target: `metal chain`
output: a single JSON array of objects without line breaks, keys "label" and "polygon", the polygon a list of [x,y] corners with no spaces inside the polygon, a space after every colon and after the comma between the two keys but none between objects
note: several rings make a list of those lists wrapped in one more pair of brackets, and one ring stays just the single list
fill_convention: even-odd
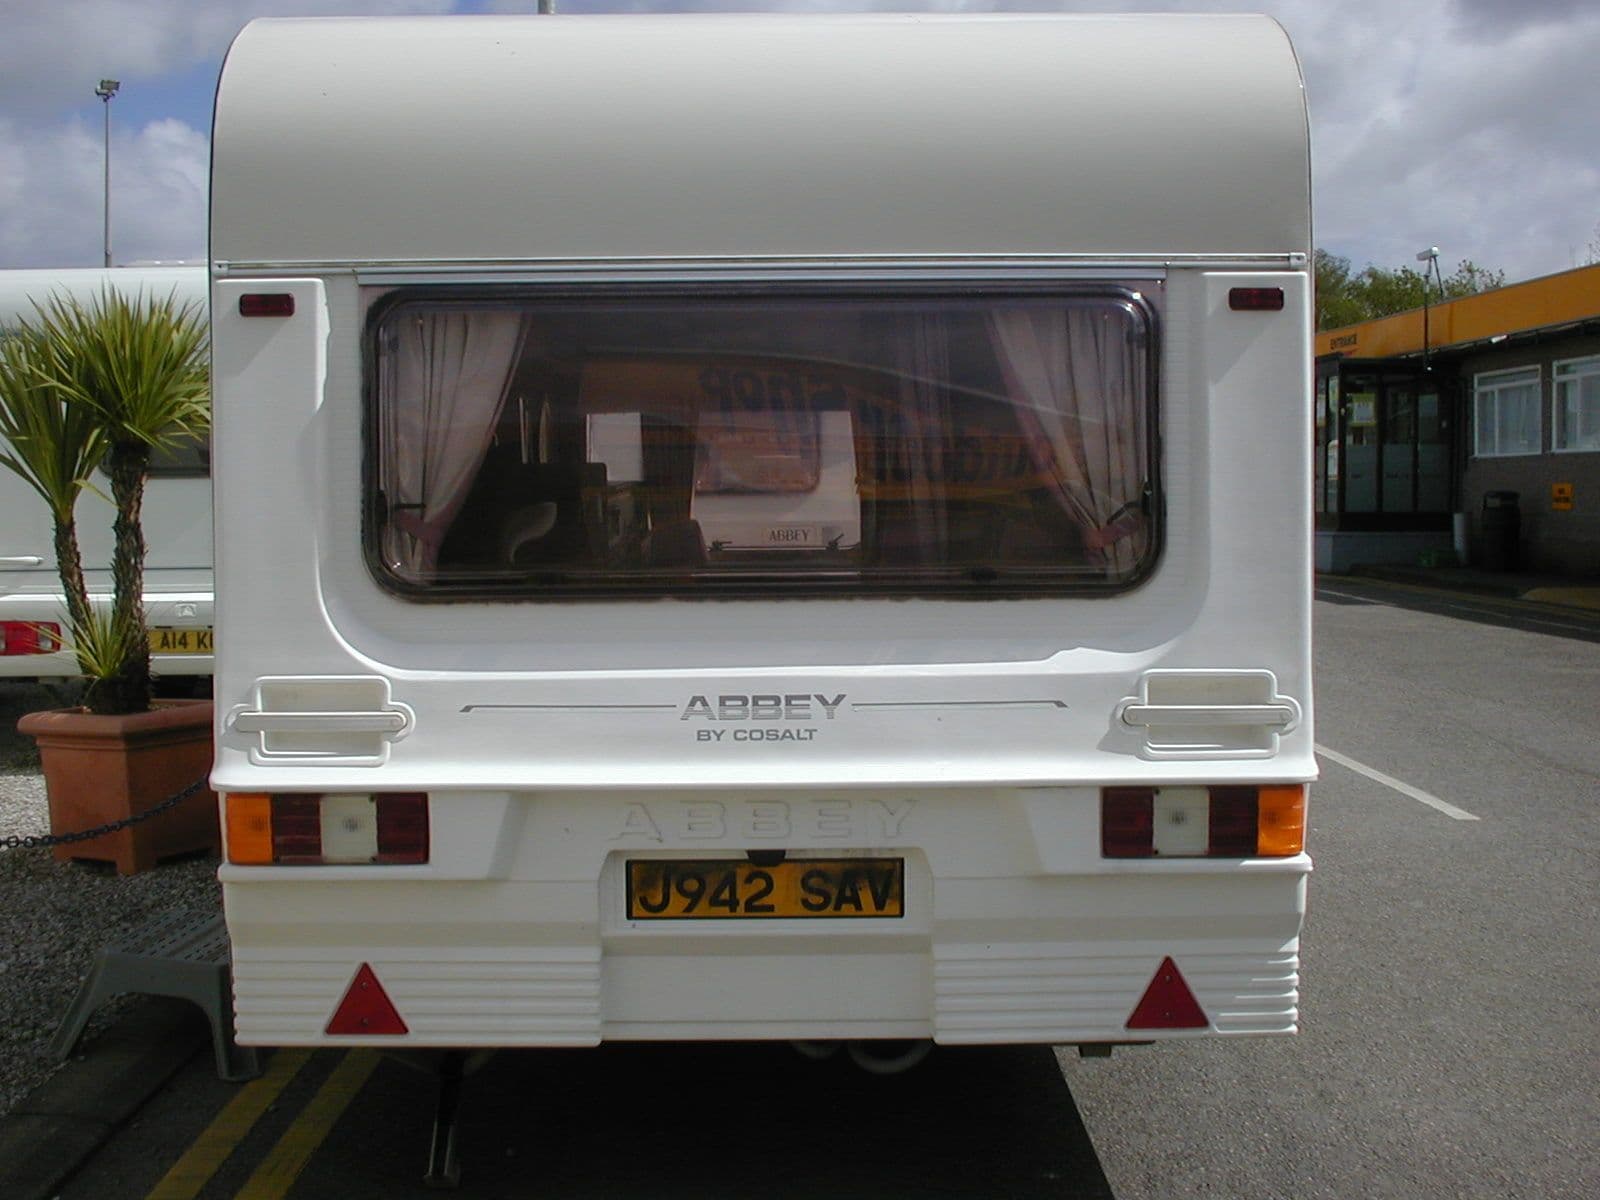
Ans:
[{"label": "metal chain", "polygon": [[199,791],[207,782],[206,776],[202,777],[155,806],[126,818],[84,830],[52,835],[14,835],[0,838],[0,849],[34,848],[70,844],[95,839],[135,825],[169,811],[185,799]]}]

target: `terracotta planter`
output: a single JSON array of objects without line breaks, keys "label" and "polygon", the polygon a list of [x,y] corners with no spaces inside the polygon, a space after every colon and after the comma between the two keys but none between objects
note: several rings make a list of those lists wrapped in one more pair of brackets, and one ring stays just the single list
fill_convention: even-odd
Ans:
[{"label": "terracotta planter", "polygon": [[[36,739],[46,786],[52,835],[72,832],[123,819],[149,809],[210,772],[214,756],[211,701],[163,701],[151,712],[114,716],[92,714],[78,707],[25,714],[17,723],[18,731]],[[122,875],[153,867],[159,859],[204,850],[216,851],[220,846],[217,797],[206,786],[169,811],[134,826],[90,840],[57,846],[54,851],[58,860],[84,859],[113,862]]]}]

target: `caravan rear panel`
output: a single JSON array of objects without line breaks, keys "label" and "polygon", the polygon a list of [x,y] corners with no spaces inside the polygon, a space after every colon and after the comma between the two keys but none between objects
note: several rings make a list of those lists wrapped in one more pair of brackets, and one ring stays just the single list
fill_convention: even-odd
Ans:
[{"label": "caravan rear panel", "polygon": [[549,1045],[646,1038],[923,1038],[946,1042],[1101,1042],[1294,1030],[1306,876],[1304,787],[1313,777],[1309,635],[1309,198],[1305,116],[1298,69],[1279,27],[1260,18],[775,17],[257,21],[234,44],[218,93],[213,190],[218,558],[218,768],[230,846],[223,876],[241,1041],[264,1044]]}]

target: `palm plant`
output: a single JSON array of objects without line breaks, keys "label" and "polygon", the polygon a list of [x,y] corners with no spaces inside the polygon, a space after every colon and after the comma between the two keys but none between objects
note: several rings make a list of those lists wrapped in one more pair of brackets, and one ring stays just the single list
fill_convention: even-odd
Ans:
[{"label": "palm plant", "polygon": [[[50,507],[55,522],[57,555],[79,667],[91,680],[84,702],[96,713],[128,713],[148,710],[151,697],[149,637],[142,601],[145,548],[141,520],[144,487],[152,453],[171,449],[203,433],[209,422],[206,328],[202,312],[171,297],[126,297],[108,287],[88,305],[60,296],[52,299],[6,343],[0,363],[0,429],[14,449],[0,460],[30,483]],[[92,471],[103,465],[109,477],[114,508],[111,613],[96,614],[87,598],[73,515],[78,493],[92,485]]]},{"label": "palm plant", "polygon": [[93,471],[104,461],[107,443],[102,429],[90,411],[66,403],[47,382],[42,365],[47,358],[42,331],[26,322],[0,339],[0,446],[0,461],[42,497],[52,516],[56,557],[67,605],[69,627],[75,629],[89,621],[90,613],[78,544],[75,510],[79,493],[90,484]]}]

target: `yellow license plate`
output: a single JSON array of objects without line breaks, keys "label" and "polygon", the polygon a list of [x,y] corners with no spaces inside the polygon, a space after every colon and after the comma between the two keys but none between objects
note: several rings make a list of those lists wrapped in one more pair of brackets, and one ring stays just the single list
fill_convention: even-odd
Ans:
[{"label": "yellow license plate", "polygon": [[788,860],[763,867],[744,860],[678,860],[636,859],[627,861],[627,915],[631,920],[822,918],[899,918],[904,916],[904,859],[895,858],[823,860]]},{"label": "yellow license plate", "polygon": [[150,647],[152,654],[214,654],[213,631],[210,627],[196,628],[159,627],[150,629]]}]

